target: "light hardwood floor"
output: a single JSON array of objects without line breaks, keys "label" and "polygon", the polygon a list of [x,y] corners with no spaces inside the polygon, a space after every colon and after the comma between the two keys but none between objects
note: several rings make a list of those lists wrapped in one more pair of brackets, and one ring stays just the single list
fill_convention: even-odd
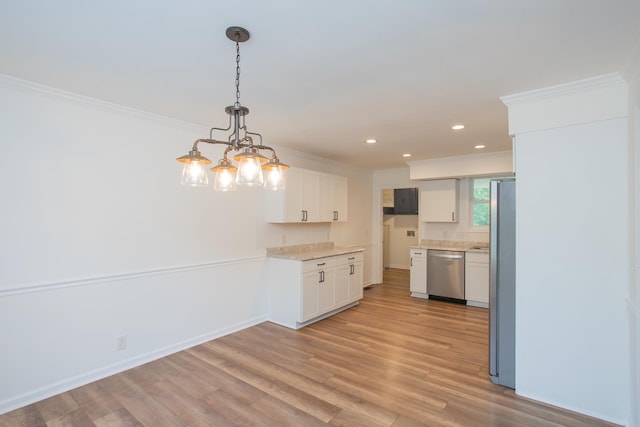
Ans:
[{"label": "light hardwood floor", "polygon": [[331,425],[354,426],[584,426],[611,425],[601,421],[518,397],[511,390],[492,384],[487,377],[487,310],[409,297],[408,271],[391,269],[385,272],[384,284],[367,289],[359,306],[297,331],[267,322],[181,352],[0,416],[0,426],[233,426],[310,426]]}]

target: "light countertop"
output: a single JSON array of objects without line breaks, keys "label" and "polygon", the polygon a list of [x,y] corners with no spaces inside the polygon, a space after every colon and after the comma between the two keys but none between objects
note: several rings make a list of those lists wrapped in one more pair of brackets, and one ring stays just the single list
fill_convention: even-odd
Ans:
[{"label": "light countertop", "polygon": [[325,242],[313,244],[267,248],[267,256],[273,258],[279,258],[304,261],[333,256],[335,256],[364,251],[363,248],[342,247],[334,246],[333,242]]}]

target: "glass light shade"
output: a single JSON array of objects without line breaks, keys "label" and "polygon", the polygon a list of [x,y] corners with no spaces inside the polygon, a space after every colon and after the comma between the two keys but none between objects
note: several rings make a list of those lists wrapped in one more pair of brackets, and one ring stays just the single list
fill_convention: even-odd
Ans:
[{"label": "glass light shade", "polygon": [[210,169],[216,173],[214,184],[214,191],[232,191],[236,189],[236,178],[237,168],[235,167],[226,158],[221,160],[220,160],[218,165]]},{"label": "glass light shade", "polygon": [[201,162],[195,161],[190,162],[186,162],[183,167],[181,184],[185,186],[199,187],[203,187],[208,185],[208,177],[206,172],[205,165]]},{"label": "glass light shade", "polygon": [[275,191],[285,188],[286,184],[285,179],[285,172],[288,167],[287,165],[281,163],[277,160],[272,160],[265,164],[262,168],[265,174],[265,188]]},{"label": "glass light shade", "polygon": [[202,155],[195,146],[188,154],[175,159],[180,163],[184,163],[181,180],[181,184],[185,186],[199,187],[208,186],[208,177],[204,166],[211,163],[211,161]]},{"label": "glass light shade", "polygon": [[264,178],[262,170],[262,163],[268,161],[265,157],[259,154],[255,149],[247,148],[244,152],[234,156],[234,160],[238,161],[238,171],[236,175],[236,184],[246,186],[260,186],[264,185]]}]

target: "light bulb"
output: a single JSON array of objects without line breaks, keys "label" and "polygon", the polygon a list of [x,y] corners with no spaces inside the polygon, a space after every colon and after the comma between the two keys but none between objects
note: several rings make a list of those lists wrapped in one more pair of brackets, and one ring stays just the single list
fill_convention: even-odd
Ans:
[{"label": "light bulb", "polygon": [[230,191],[235,190],[236,185],[235,181],[235,177],[233,171],[229,168],[219,168],[216,174],[214,185],[214,191]]},{"label": "light bulb", "polygon": [[236,182],[238,185],[253,186],[261,186],[264,182],[260,159],[252,156],[242,156],[239,160],[238,168],[238,172],[236,176]]},{"label": "light bulb", "polygon": [[199,187],[203,187],[208,185],[208,178],[203,162],[193,161],[184,163],[184,167],[183,167],[181,184],[185,186]]},{"label": "light bulb", "polygon": [[284,169],[277,166],[273,166],[266,169],[265,186],[266,188],[274,191],[285,188],[285,174]]}]

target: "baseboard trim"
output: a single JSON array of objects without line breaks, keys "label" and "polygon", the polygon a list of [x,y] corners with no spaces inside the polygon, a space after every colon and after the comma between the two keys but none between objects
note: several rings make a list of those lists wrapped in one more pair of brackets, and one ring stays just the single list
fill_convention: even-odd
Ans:
[{"label": "baseboard trim", "polygon": [[388,268],[399,269],[409,270],[411,266],[405,265],[390,264],[388,267]]},{"label": "baseboard trim", "polygon": [[472,301],[471,300],[467,300],[466,304],[469,306],[477,307],[482,308],[487,308],[489,307],[488,303]]},{"label": "baseboard trim", "polygon": [[522,392],[518,387],[516,382],[516,388],[515,393],[519,396],[533,401],[540,402],[553,406],[589,416],[595,418],[615,424],[619,425],[624,426],[630,425],[628,420],[619,419],[610,417],[607,417],[602,414],[587,410],[583,408],[577,408],[570,405],[564,405],[557,402],[551,401],[540,396],[526,392]]}]

